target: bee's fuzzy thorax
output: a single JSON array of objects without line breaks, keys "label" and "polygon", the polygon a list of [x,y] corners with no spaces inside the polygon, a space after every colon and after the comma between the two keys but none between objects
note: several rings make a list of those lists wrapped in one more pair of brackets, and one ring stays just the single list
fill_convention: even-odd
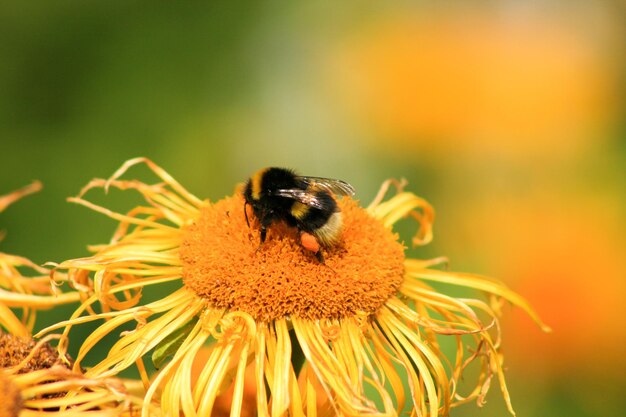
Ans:
[{"label": "bee's fuzzy thorax", "polygon": [[265,174],[269,168],[265,168],[258,171],[250,178],[248,187],[251,189],[249,193],[252,199],[257,200],[261,199],[262,187],[262,182]]}]

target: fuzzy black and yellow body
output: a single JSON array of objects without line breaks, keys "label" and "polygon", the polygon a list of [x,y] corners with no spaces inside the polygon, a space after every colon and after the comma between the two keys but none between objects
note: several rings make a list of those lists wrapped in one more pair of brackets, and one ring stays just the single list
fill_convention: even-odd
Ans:
[{"label": "fuzzy black and yellow body", "polygon": [[287,225],[298,228],[302,237],[302,243],[305,248],[313,251],[323,264],[323,257],[320,247],[330,247],[338,242],[340,235],[342,224],[341,214],[334,196],[339,195],[354,195],[354,188],[344,181],[324,178],[299,176],[292,171],[284,168],[269,167],[260,170],[253,175],[247,182],[244,189],[245,204],[252,206],[253,212],[259,221],[261,230],[261,243],[265,242],[267,229],[276,221],[284,221]]}]

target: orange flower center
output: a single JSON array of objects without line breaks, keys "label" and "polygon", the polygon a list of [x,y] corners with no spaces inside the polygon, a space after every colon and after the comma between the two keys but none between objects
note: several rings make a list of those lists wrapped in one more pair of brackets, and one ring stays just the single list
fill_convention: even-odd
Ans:
[{"label": "orange flower center", "polygon": [[244,214],[244,201],[241,195],[237,194],[202,209],[197,220],[185,230],[180,251],[185,285],[216,307],[247,312],[259,321],[269,321],[292,315],[313,320],[351,316],[359,312],[374,313],[400,286],[404,273],[404,248],[394,233],[360,207],[352,200],[345,198],[339,201],[343,222],[340,243],[333,247],[323,249],[325,263],[321,264],[312,252],[302,247],[297,229],[278,222],[269,228],[266,241],[260,246],[259,224],[249,211],[251,223],[248,229]]},{"label": "orange flower center", "polygon": [[[0,368],[11,367],[20,364],[33,350],[37,346],[37,342],[30,338],[25,338],[19,337],[0,331]],[[50,368],[55,365],[61,365],[67,367],[64,361],[59,355],[58,351],[54,347],[47,343],[43,343],[38,348],[34,356],[20,369],[18,373],[25,373],[37,370]],[[70,358],[66,357],[67,360],[71,362]]]}]

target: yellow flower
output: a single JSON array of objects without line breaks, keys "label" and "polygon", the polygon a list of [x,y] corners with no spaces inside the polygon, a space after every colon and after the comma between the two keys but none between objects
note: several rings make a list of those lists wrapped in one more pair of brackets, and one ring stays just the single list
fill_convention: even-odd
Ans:
[{"label": "yellow flower", "polygon": [[0,331],[0,396],[2,400],[0,407],[0,416],[6,417],[53,416],[129,416],[142,405],[142,399],[128,393],[128,389],[121,380],[114,378],[88,378],[69,369],[65,363],[69,359],[59,357],[57,351],[46,341],[55,337],[50,336],[36,343],[33,339],[13,336]]},{"label": "yellow flower", "polygon": [[[94,247],[94,256],[61,262],[56,270],[65,270],[73,283],[91,292],[70,319],[44,330],[65,329],[59,345],[62,353],[67,347],[69,330],[75,325],[96,320],[106,320],[82,344],[73,368],[78,369],[88,353],[107,335],[123,324],[136,321],[136,329],[124,332],[108,352],[107,357],[86,371],[88,377],[108,377],[136,364],[148,388],[143,413],[147,415],[149,402],[158,401],[165,415],[209,416],[218,395],[233,386],[231,416],[239,416],[243,408],[254,407],[258,416],[307,415],[396,415],[408,409],[422,416],[448,415],[450,408],[473,399],[481,403],[493,376],[498,377],[503,394],[512,412],[502,370],[498,314],[503,299],[520,306],[540,322],[526,301],[497,281],[474,275],[447,272],[432,268],[446,261],[442,258],[430,260],[405,259],[403,246],[390,228],[403,217],[412,216],[420,225],[413,243],[429,242],[434,210],[422,199],[403,191],[383,202],[391,182],[386,183],[373,203],[365,210],[349,199],[339,201],[344,220],[341,245],[325,252],[326,264],[321,264],[298,244],[296,232],[280,225],[271,228],[266,242],[259,248],[258,224],[246,225],[243,200],[240,192],[215,203],[204,202],[188,192],[165,171],[144,157],[128,161],[108,180],[95,179],[73,200],[121,222],[110,243]],[[147,202],[123,215],[92,203],[82,197],[93,187],[133,189],[141,193]],[[453,297],[432,289],[430,282],[477,289],[488,294],[488,301]],[[153,185],[134,180],[120,180],[128,168],[143,162],[163,181]],[[256,370],[256,404],[242,404],[245,370],[250,363]],[[457,388],[466,368],[475,362],[480,370],[474,388],[464,395]],[[142,290],[151,287],[169,288],[165,283],[178,283],[180,287],[155,301],[142,302]],[[195,382],[190,378],[195,357],[208,345],[211,352]],[[150,352],[156,365],[164,364],[151,381],[146,374],[143,359]],[[449,360],[440,347],[449,338],[457,350]],[[300,350],[305,358],[300,370],[295,352]]]},{"label": "yellow flower", "polygon": [[[0,328],[4,328],[11,334],[24,337],[29,336],[35,323],[37,310],[50,308],[57,305],[78,301],[80,294],[76,292],[60,293],[50,278],[50,271],[37,265],[23,257],[0,252]],[[33,183],[21,189],[4,196],[0,196],[0,212],[19,199],[40,190],[42,185],[38,182]],[[19,318],[11,308],[19,308],[22,312]],[[24,276],[21,271],[25,269],[29,270],[31,276]],[[56,277],[59,282],[63,280],[63,276],[60,274]]]},{"label": "yellow flower", "polygon": [[[80,301],[80,292],[60,293],[56,286],[67,278],[62,274],[57,274],[55,283],[51,279],[49,270],[39,266],[22,257],[0,253],[0,399],[0,417],[53,415],[92,416],[112,416],[129,415],[133,409],[142,408],[142,398],[128,394],[127,388],[121,380],[112,378],[104,379],[88,378],[70,369],[68,365],[71,361],[65,355],[61,357],[48,341],[59,336],[51,335],[38,342],[30,338],[36,319],[36,312],[41,309],[48,309],[57,305]],[[36,182],[0,198],[0,211],[24,196],[39,191],[42,184]],[[26,277],[20,272],[27,269],[35,276]],[[18,308],[23,311],[18,316],[11,308]]]}]

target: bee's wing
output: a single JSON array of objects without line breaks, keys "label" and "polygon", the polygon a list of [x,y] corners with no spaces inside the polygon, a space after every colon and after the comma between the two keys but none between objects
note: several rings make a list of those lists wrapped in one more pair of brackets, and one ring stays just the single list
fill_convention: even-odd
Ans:
[{"label": "bee's wing", "polygon": [[336,195],[341,196],[352,196],[355,194],[355,190],[353,186],[346,182],[341,180],[336,179],[313,177],[303,176],[299,176],[298,179],[308,184],[324,190]]},{"label": "bee's wing", "polygon": [[326,209],[327,205],[324,201],[320,200],[317,196],[309,191],[300,189],[278,189],[273,192],[273,195],[292,199],[297,201],[305,205],[322,210]]}]

